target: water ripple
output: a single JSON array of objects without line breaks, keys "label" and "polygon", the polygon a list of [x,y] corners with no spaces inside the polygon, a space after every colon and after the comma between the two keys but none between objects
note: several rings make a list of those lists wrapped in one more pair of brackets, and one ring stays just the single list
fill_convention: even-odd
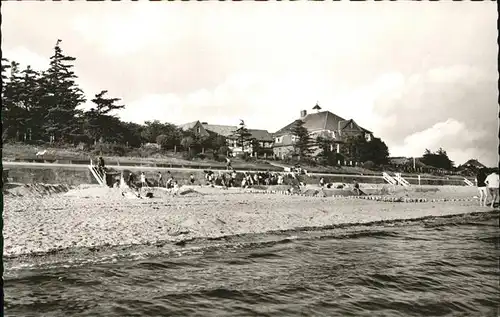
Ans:
[{"label": "water ripple", "polygon": [[497,316],[500,302],[500,288],[498,282],[499,237],[496,217],[488,220],[449,225],[428,223],[424,225],[380,228],[353,231],[323,230],[276,238],[260,242],[254,238],[232,238],[214,241],[205,245],[186,247],[178,251],[152,255],[141,254],[93,263],[82,262],[60,263],[50,266],[22,267],[7,270],[5,278],[5,316]]}]

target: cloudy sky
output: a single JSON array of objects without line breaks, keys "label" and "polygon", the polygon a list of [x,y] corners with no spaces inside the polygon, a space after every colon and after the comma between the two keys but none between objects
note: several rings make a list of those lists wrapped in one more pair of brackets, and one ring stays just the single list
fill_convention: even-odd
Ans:
[{"label": "cloudy sky", "polygon": [[89,98],[105,88],[112,97],[121,97],[126,107],[120,114],[122,119],[141,123],[147,120],[157,119],[178,124],[196,120],[217,124],[238,124],[240,117],[252,128],[263,128],[273,132],[297,118],[302,109],[310,111],[318,100],[321,107],[347,119],[352,118],[387,142],[391,155],[418,156],[427,148],[435,150],[442,146],[457,164],[474,157],[490,165],[498,164],[497,12],[495,2],[379,2],[375,3],[329,2],[234,3],[228,2],[43,2],[2,2],[2,48],[4,56],[37,69],[46,68],[56,40],[61,38],[63,51],[77,58],[76,69],[80,85]]}]

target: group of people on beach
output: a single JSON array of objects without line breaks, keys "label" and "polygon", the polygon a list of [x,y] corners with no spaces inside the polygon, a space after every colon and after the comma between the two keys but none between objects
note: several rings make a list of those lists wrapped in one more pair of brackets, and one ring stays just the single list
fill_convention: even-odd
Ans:
[{"label": "group of people on beach", "polygon": [[481,168],[477,173],[476,178],[476,182],[479,192],[479,200],[480,206],[487,206],[486,200],[487,201],[489,194],[491,197],[491,201],[490,205],[492,209],[496,201],[499,196],[499,190],[500,182],[499,175],[495,170],[489,174],[487,168]]},{"label": "group of people on beach", "polygon": [[227,170],[215,172],[210,170],[205,170],[204,172],[206,184],[210,186],[237,187],[248,188],[249,186],[262,185],[284,185],[286,177],[296,180],[297,186],[303,186],[304,184],[296,173],[293,172],[289,173],[269,172],[271,171],[263,172],[246,172],[239,173],[231,168]]}]

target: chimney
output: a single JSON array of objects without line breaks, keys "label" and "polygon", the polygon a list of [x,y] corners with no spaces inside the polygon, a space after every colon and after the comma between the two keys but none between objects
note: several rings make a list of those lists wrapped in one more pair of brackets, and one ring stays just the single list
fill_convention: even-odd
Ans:
[{"label": "chimney", "polygon": [[307,111],[305,110],[301,110],[300,113],[300,118],[304,118],[307,114]]},{"label": "chimney", "polygon": [[209,123],[205,122],[201,122],[202,125],[207,125]]}]

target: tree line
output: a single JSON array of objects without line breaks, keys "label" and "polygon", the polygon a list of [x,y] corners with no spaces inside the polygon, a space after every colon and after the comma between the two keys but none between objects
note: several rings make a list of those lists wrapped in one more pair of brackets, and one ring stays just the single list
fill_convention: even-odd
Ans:
[{"label": "tree line", "polygon": [[47,70],[37,71],[28,66],[22,70],[19,63],[2,58],[1,70],[2,82],[2,141],[20,141],[28,143],[77,144],[98,149],[102,152],[111,151],[117,152],[126,151],[122,148],[137,148],[148,143],[155,143],[166,149],[175,149],[182,150],[194,155],[208,149],[213,152],[228,153],[224,138],[211,132],[203,138],[192,131],[184,131],[174,124],[160,122],[159,120],[147,121],[143,124],[121,121],[117,116],[117,112],[125,108],[120,98],[108,96],[108,90],[98,91],[91,100],[93,106],[88,110],[80,109],[87,101],[84,93],[77,83],[78,78],[74,71],[75,57],[65,54],[61,46],[61,40],[57,40]]},{"label": "tree line", "polygon": [[[154,120],[139,124],[120,120],[116,114],[125,107],[119,98],[109,96],[107,90],[97,91],[91,100],[92,106],[88,111],[80,109],[87,101],[84,93],[77,83],[78,78],[74,71],[75,58],[66,54],[61,47],[61,40],[57,40],[47,69],[40,71],[35,70],[28,66],[22,70],[19,63],[2,58],[1,69],[2,83],[2,141],[22,141],[28,143],[46,143],[77,144],[93,148],[101,152],[125,152],[127,148],[138,148],[148,143],[156,143],[164,149],[183,151],[192,157],[208,150],[215,154],[227,155],[230,151],[225,138],[209,131],[209,136],[203,137],[191,131],[184,131],[174,124]],[[335,138],[327,134],[312,137],[301,120],[297,120],[292,130],[295,139],[292,156],[299,161],[319,161],[326,165],[337,165],[339,161],[349,161],[370,163],[374,165],[383,165],[388,163],[389,151],[386,144],[378,137],[368,141],[362,136],[353,135],[344,137],[340,145]],[[234,135],[236,145],[244,150],[251,146],[254,153],[272,155],[272,150],[263,148],[248,130],[242,121]],[[448,169],[453,166],[445,151],[441,149],[434,153],[427,150],[421,161],[431,166]],[[337,154],[337,145],[341,150]]]}]

